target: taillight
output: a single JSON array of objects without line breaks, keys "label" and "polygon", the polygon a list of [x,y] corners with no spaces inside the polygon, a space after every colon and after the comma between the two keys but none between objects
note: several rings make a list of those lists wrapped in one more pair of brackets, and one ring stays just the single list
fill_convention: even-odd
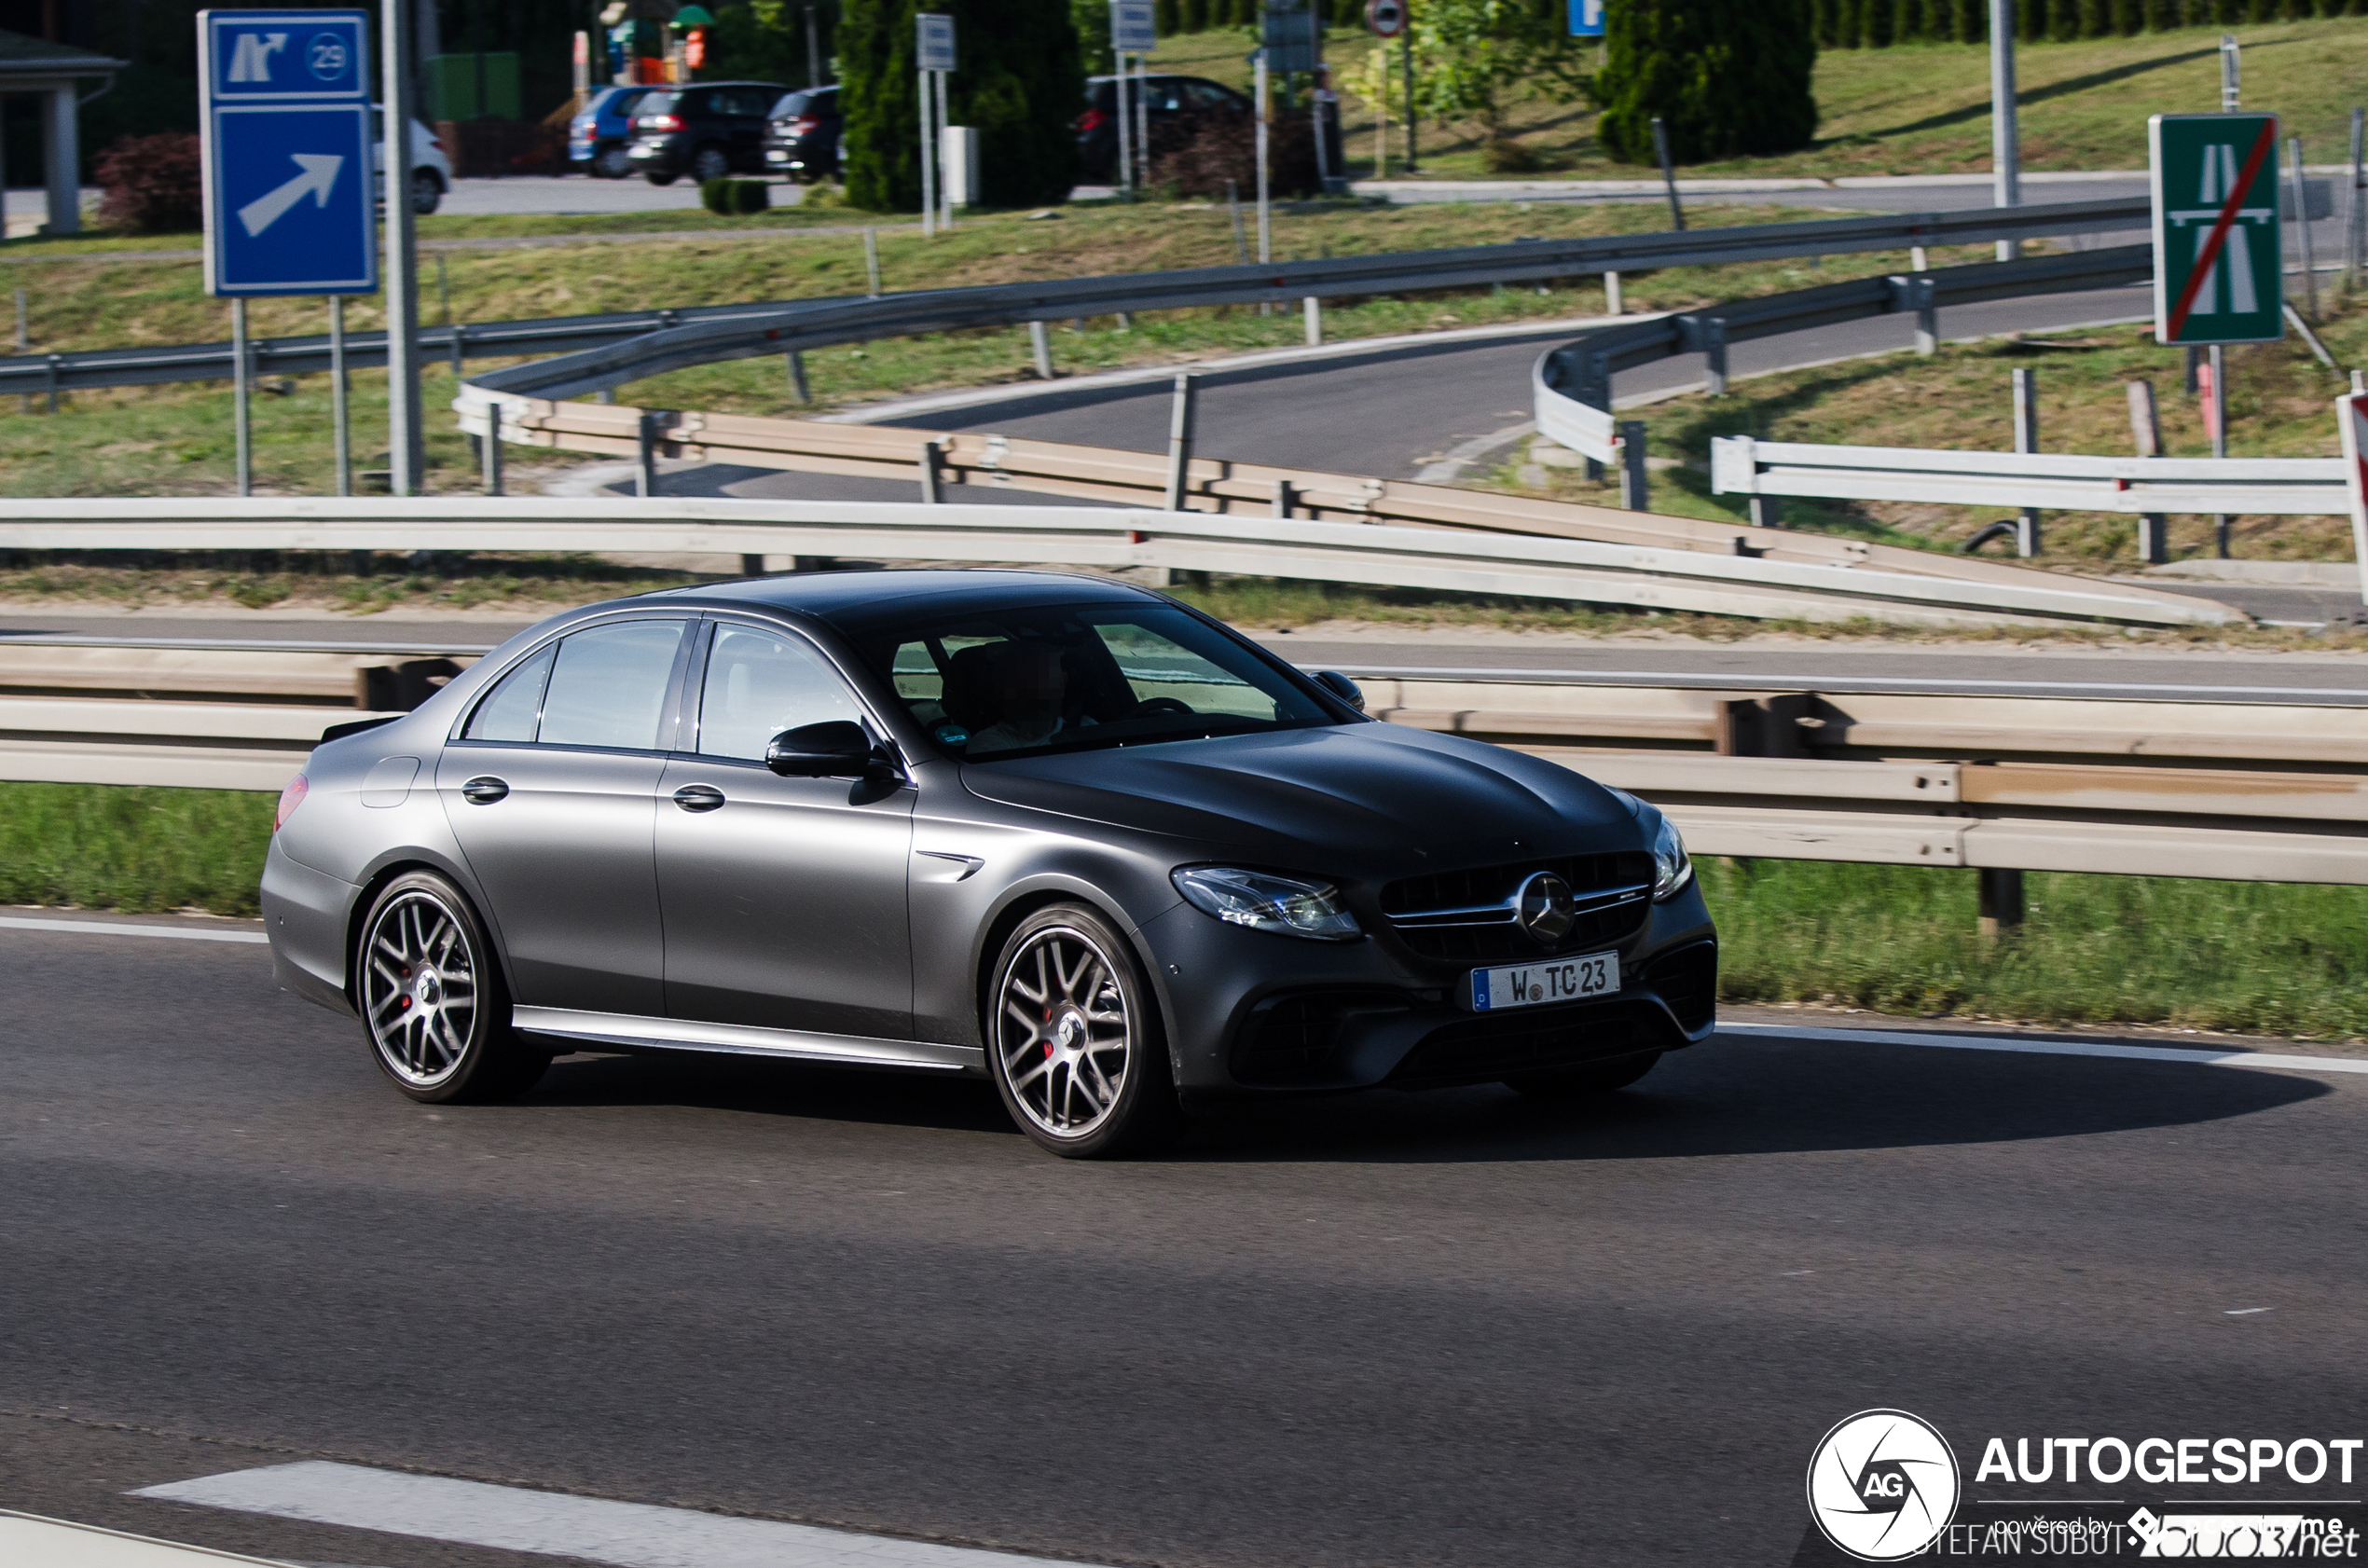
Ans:
[{"label": "taillight", "polygon": [[806,115],[789,121],[789,130],[792,134],[803,136],[815,131],[819,125],[819,116]]},{"label": "taillight", "polygon": [[684,123],[681,117],[670,114],[660,114],[645,117],[637,122],[637,129],[658,131],[678,131],[683,129]]},{"label": "taillight", "polygon": [[431,138],[428,144],[431,148],[438,153],[442,153],[446,150],[440,138]]},{"label": "taillight", "polygon": [[1108,121],[1108,117],[1097,108],[1088,108],[1076,123],[1079,133],[1089,134],[1097,130]]},{"label": "taillight", "polygon": [[280,795],[276,810],[273,830],[276,834],[301,804],[309,790],[309,781],[305,774],[297,773],[283,788]]}]

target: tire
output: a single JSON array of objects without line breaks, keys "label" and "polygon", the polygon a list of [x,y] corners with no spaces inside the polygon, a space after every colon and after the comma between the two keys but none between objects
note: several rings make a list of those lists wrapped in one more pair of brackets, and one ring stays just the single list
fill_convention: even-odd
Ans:
[{"label": "tire", "polygon": [[1519,1076],[1503,1080],[1506,1086],[1528,1097],[1548,1100],[1567,1100],[1608,1093],[1635,1083],[1656,1065],[1663,1052],[1653,1051],[1564,1069]]},{"label": "tire", "polygon": [[623,180],[632,172],[630,161],[623,145],[613,144],[599,150],[591,160],[590,172],[594,177],[611,180]]},{"label": "tire", "polygon": [[432,872],[410,872],[392,880],[374,900],[357,944],[355,998],[377,1062],[401,1093],[420,1103],[488,1102],[512,1098],[533,1086],[549,1066],[550,1054],[523,1043],[509,1025],[509,999],[499,961],[485,929],[468,901],[449,881]]},{"label": "tire", "polygon": [[1157,1004],[1126,940],[1099,913],[1081,904],[1063,902],[1032,913],[1007,939],[991,972],[984,1033],[990,1074],[1012,1120],[1039,1147],[1067,1159],[1110,1158],[1153,1150],[1172,1138],[1182,1120]]},{"label": "tire", "polygon": [[422,170],[414,172],[410,186],[412,209],[415,214],[423,215],[433,214],[439,207],[444,186],[440,179],[433,172]]},{"label": "tire", "polygon": [[700,147],[693,154],[688,171],[695,181],[703,184],[708,180],[726,178],[733,172],[729,158],[722,148],[710,144]]},{"label": "tire", "polygon": [[666,186],[673,185],[679,176],[676,172],[662,172],[656,169],[644,170],[644,178],[650,185],[657,186]]}]

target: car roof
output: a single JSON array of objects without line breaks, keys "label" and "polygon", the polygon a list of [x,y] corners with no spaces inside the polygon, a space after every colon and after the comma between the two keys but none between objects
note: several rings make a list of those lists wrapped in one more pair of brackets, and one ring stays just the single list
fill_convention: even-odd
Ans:
[{"label": "car roof", "polygon": [[811,615],[851,634],[861,634],[887,623],[910,623],[973,611],[1065,603],[1164,601],[1163,596],[1115,579],[1069,573],[997,569],[911,568],[833,571],[743,580],[669,591],[649,597],[711,607],[782,610]]}]

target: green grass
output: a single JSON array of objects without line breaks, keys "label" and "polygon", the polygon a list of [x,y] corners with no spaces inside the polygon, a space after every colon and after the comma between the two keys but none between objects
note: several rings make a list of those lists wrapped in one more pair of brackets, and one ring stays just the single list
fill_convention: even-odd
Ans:
[{"label": "green grass", "polygon": [[[1702,860],[1698,869],[1722,939],[1722,997],[1730,1001],[1827,1001],[1899,1013],[1944,1013],[2046,1022],[2157,1023],[2217,1029],[2344,1037],[2368,1034],[2368,888],[2034,873],[2027,879],[2028,920],[2020,934],[1991,942],[1976,934],[1975,876],[1964,871],[1768,860]],[[274,798],[255,792],[0,782],[0,904],[65,904],[141,912],[197,908],[221,915],[254,915]]]},{"label": "green grass", "polygon": [[2046,873],[2026,876],[2027,921],[2020,933],[1990,942],[1976,934],[1975,873],[1925,868],[1755,860],[1700,862],[1700,875],[1722,937],[1722,996],[1732,1001],[1831,1001],[1897,1013],[1948,1013],[2044,1022],[2121,1022],[2348,1038],[2368,1033],[2368,888]]},{"label": "green grass", "polygon": [[[218,915],[253,915],[258,912],[257,889],[276,802],[270,794],[239,791],[8,782],[0,784],[0,904],[69,904],[146,912],[198,908]],[[291,758],[292,776],[300,759]]]},{"label": "green grass", "polygon": [[[1687,168],[1687,175],[1832,176],[1988,172],[1990,154],[1988,46],[1920,43],[1878,49],[1824,51],[1818,59],[1813,88],[1823,119],[1811,147],[1783,157],[1723,160]],[[2023,166],[2030,171],[2141,170],[2146,168],[2146,118],[2156,112],[2209,112],[2219,107],[2219,27],[2061,44],[2019,44],[2016,51]],[[2308,160],[2334,164],[2345,156],[2349,111],[2368,73],[2368,19],[2330,19],[2239,24],[2230,28],[2243,45],[2245,103],[2279,111],[2287,133],[2303,136]],[[1634,178],[1645,170],[1611,162],[1596,143],[1591,108],[1531,101],[1519,105],[1508,122],[1513,136],[1541,158],[1546,174],[1575,178]],[[1154,67],[1189,72],[1247,87],[1246,40],[1228,30],[1165,38],[1152,57]],[[1420,131],[1424,178],[1482,179],[1475,128],[1426,125]],[[1352,100],[1342,119],[1352,176],[1372,172],[1372,116]],[[1334,64],[1347,66],[1370,46],[1364,39],[1342,38],[1330,47]],[[1392,133],[1390,172],[1397,176],[1403,135]],[[2043,188],[2026,199],[2054,199]]]}]

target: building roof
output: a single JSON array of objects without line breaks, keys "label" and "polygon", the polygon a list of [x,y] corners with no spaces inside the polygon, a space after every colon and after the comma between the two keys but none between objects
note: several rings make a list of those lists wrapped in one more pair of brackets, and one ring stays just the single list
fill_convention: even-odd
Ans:
[{"label": "building roof", "polygon": [[129,64],[124,61],[110,58],[77,47],[55,43],[0,29],[0,76],[110,76]]}]

